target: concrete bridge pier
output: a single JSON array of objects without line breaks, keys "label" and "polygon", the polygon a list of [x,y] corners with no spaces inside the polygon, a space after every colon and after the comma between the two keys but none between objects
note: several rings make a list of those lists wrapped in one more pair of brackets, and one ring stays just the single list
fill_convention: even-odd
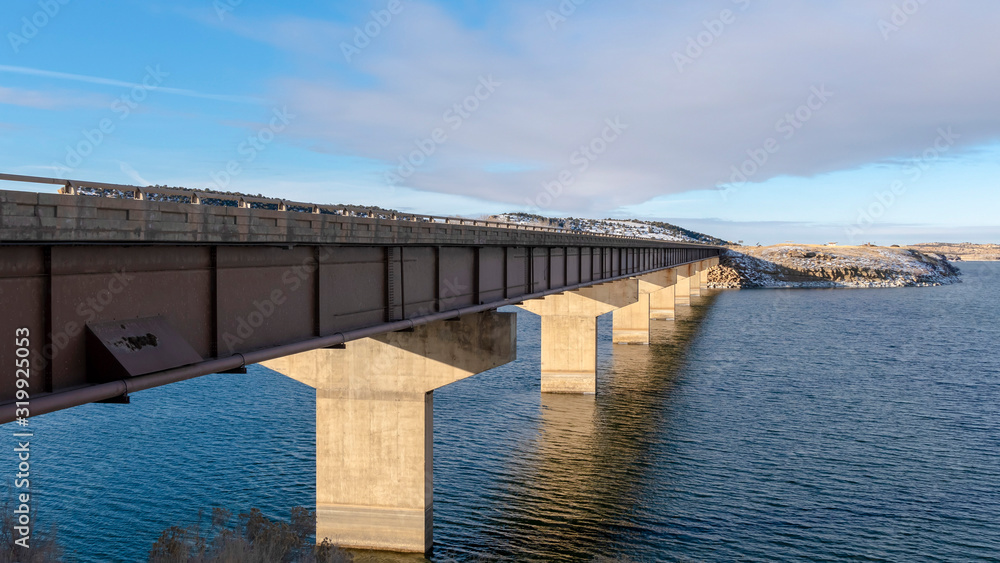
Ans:
[{"label": "concrete bridge pier", "polygon": [[702,295],[701,288],[701,279],[702,263],[698,262],[690,265],[690,274],[689,285],[690,289],[689,293],[690,297],[699,297]]},{"label": "concrete bridge pier", "polygon": [[666,287],[650,294],[650,317],[654,320],[673,320],[675,317],[675,311],[676,297],[678,290],[677,284],[679,279],[677,267],[663,270],[668,276],[668,283]]},{"label": "concrete bridge pier", "polygon": [[692,296],[700,296],[700,285],[697,279],[697,268],[695,264],[686,264],[676,268],[677,274],[677,279],[675,301],[675,305],[690,305]]},{"label": "concrete bridge pier", "polygon": [[674,284],[660,291],[650,294],[650,317],[654,320],[674,320],[675,316],[675,306],[677,290],[676,282],[677,276],[676,271],[670,270],[675,281]]},{"label": "concrete bridge pier", "polygon": [[699,262],[699,275],[700,289],[702,293],[708,290],[708,270],[719,264],[719,258],[710,258]]},{"label": "concrete bridge pier", "polygon": [[[652,297],[664,291],[669,291],[671,318],[673,309],[673,290],[671,286],[675,283],[676,277],[671,269],[665,269],[659,271],[635,277],[638,282],[638,302],[613,311],[613,342],[620,344],[650,344],[650,320],[653,316],[652,306]],[[662,298],[656,302],[658,306],[662,306]]]},{"label": "concrete bridge pier", "polygon": [[487,312],[415,327],[412,332],[389,333],[346,343],[343,349],[320,349],[265,362],[265,366],[316,389],[316,485],[317,541],[327,537],[336,545],[353,548],[426,553],[432,546],[433,478],[433,390],[516,359],[516,314]]},{"label": "concrete bridge pier", "polygon": [[600,284],[524,302],[520,307],[541,316],[541,392],[546,393],[573,393],[596,394],[597,354],[597,317],[620,308],[639,303],[638,280],[633,278]]}]

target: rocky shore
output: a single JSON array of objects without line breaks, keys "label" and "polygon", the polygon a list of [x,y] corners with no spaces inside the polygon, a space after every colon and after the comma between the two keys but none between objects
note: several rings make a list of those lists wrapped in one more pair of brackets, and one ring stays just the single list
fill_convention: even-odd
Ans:
[{"label": "rocky shore", "polygon": [[958,269],[951,265],[943,256],[923,253],[912,249],[857,246],[836,246],[790,245],[786,244],[764,247],[735,247],[725,252],[718,266],[708,271],[709,288],[803,288],[826,287],[865,288],[882,287],[933,286],[960,282]]}]

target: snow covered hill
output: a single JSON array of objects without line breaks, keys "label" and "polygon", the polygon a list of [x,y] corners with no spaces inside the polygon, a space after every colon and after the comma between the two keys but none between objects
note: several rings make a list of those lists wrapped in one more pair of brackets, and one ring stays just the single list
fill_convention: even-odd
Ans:
[{"label": "snow covered hill", "polygon": [[723,245],[730,243],[719,238],[682,228],[668,223],[638,220],[605,219],[601,220],[578,218],[552,218],[526,213],[505,213],[500,215],[490,216],[490,220],[502,221],[520,224],[556,227],[573,231],[619,235],[670,241],[703,243]]}]

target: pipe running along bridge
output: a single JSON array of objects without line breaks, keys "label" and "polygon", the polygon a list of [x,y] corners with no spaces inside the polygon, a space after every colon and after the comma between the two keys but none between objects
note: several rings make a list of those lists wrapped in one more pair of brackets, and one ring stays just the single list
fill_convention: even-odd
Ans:
[{"label": "pipe running along bridge", "polygon": [[259,363],[316,389],[316,536],[346,547],[416,552],[428,552],[432,544],[432,446],[433,390],[516,359],[516,314],[496,311],[511,304],[541,316],[541,392],[546,393],[596,393],[597,317],[612,311],[615,343],[649,343],[650,319],[673,319],[674,309],[701,293],[707,268],[717,264],[721,247],[579,233],[565,230],[466,219],[394,214],[383,210],[326,206],[236,195],[0,175],[0,180],[61,184],[60,194],[0,191],[0,365],[18,375],[0,377],[0,423],[94,402],[128,403],[131,393],[212,373],[245,373],[247,365]]}]

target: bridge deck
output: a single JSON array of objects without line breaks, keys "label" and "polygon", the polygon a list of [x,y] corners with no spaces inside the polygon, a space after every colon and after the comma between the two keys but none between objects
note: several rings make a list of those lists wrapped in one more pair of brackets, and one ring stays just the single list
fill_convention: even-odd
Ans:
[{"label": "bridge deck", "polygon": [[[352,206],[326,206],[267,198],[209,193],[184,190],[148,188],[142,193],[137,187],[76,182],[68,190],[74,195],[24,192],[0,190],[0,242],[99,242],[279,244],[393,244],[468,245],[577,245],[631,247],[648,246],[649,239],[575,232],[546,226],[516,224],[485,220],[410,214]],[[91,185],[123,197],[98,197],[76,194],[77,190]],[[0,174],[0,180],[56,183],[55,179]],[[675,247],[684,247],[685,243],[671,243]]]},{"label": "bridge deck", "polygon": [[[33,415],[295,353],[439,320],[718,256],[720,249],[713,246],[468,224],[390,219],[87,196],[0,191],[0,294],[5,310],[0,319],[0,335],[14,336],[16,329],[27,328],[31,335],[32,407]],[[122,377],[95,367],[94,330],[112,321],[148,322],[159,317],[201,360]],[[0,379],[0,422],[13,421],[14,377]],[[0,363],[15,364],[14,337],[0,338]]]}]

